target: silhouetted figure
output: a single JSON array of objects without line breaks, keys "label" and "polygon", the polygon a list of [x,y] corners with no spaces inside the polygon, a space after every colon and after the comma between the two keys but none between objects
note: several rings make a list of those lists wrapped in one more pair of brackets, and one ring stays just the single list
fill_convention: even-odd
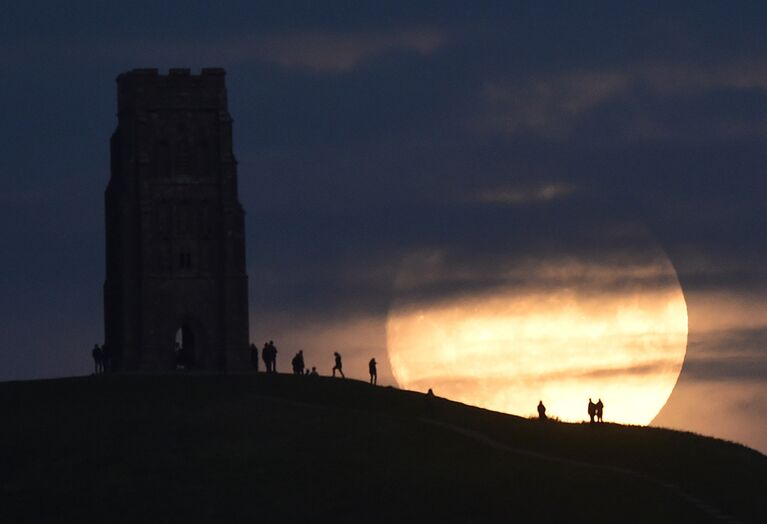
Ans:
[{"label": "silhouetted figure", "polygon": [[595,405],[595,412],[597,419],[598,422],[601,423],[603,422],[603,409],[604,405],[600,398],[598,401]]},{"label": "silhouetted figure", "polygon": [[103,353],[101,349],[98,344],[95,344],[92,350],[92,356],[94,361],[95,373],[97,375],[103,373]]},{"label": "silhouetted figure", "polygon": [[271,372],[270,366],[269,351],[269,345],[267,341],[263,346],[261,354],[263,362],[264,362],[265,370],[267,373]]},{"label": "silhouetted figure", "polygon": [[251,343],[250,345],[251,361],[252,368],[258,373],[259,367],[259,358],[258,349],[255,344]]},{"label": "silhouetted figure", "polygon": [[547,418],[546,413],[546,409],[542,401],[542,400],[538,403],[537,409],[540,421],[541,420],[546,420]]},{"label": "silhouetted figure", "polygon": [[265,364],[267,373],[276,373],[276,360],[277,350],[273,342],[271,340],[265,344],[262,353],[262,358]]},{"label": "silhouetted figure", "polygon": [[313,366],[310,373],[310,376],[318,376],[318,374],[316,370],[316,367]]},{"label": "silhouetted figure", "polygon": [[375,385],[377,384],[377,364],[375,358],[371,358],[369,362],[370,384]]},{"label": "silhouetted figure", "polygon": [[303,353],[301,349],[293,358],[292,363],[293,373],[296,375],[302,375],[304,372],[304,368],[305,366],[304,362]]},{"label": "silhouetted figure", "polygon": [[342,370],[342,359],[341,355],[337,352],[334,352],[335,364],[332,370],[333,377],[335,377],[336,370],[339,372],[342,378],[346,378]]},{"label": "silhouetted figure", "polygon": [[596,413],[596,403],[595,405],[590,397],[589,399],[588,408],[588,412],[590,419],[590,423],[593,423]]}]

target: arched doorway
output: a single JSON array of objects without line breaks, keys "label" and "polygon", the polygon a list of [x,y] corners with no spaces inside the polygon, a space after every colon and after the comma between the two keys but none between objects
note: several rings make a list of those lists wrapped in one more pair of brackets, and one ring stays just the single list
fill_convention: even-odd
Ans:
[{"label": "arched doorway", "polygon": [[176,331],[175,340],[175,365],[176,369],[191,369],[195,367],[196,359],[195,337],[193,332],[186,322]]}]

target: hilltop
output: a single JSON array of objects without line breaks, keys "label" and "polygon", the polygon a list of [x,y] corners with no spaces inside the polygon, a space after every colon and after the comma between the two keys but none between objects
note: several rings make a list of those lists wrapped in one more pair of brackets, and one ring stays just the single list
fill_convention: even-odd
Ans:
[{"label": "hilltop", "polygon": [[0,522],[242,522],[479,522],[534,521],[648,522],[765,521],[767,516],[762,488],[767,484],[767,457],[741,445],[689,433],[646,427],[541,422],[479,409],[443,399],[347,379],[261,375],[216,375],[114,376],[0,383],[0,399],[3,409],[0,442]]}]

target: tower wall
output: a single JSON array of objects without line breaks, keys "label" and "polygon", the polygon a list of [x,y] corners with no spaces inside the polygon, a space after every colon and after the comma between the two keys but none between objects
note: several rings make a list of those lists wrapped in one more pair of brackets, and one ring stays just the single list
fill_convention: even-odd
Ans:
[{"label": "tower wall", "polygon": [[195,76],[186,69],[171,69],[166,76],[153,69],[137,69],[118,76],[118,124],[111,140],[111,176],[106,192],[107,277],[104,287],[106,344],[113,357],[113,366],[119,370],[169,370],[177,367],[176,332],[183,327],[189,336],[191,355],[185,366],[202,369],[235,369],[246,365],[248,348],[248,304],[245,259],[244,213],[237,196],[237,166],[232,147],[232,120],[228,110],[224,70],[207,68]]}]

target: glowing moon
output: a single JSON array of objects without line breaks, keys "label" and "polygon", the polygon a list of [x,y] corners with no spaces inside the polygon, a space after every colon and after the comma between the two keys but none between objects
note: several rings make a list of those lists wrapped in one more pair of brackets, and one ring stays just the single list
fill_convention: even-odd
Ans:
[{"label": "glowing moon", "polygon": [[434,293],[434,289],[465,289],[473,280],[482,281],[489,273],[455,266],[440,252],[416,254],[405,261],[397,279],[397,297],[390,311],[387,323],[387,343],[392,372],[401,387],[422,391],[433,388],[435,394],[469,404],[524,416],[533,415],[538,401],[543,399],[548,415],[569,421],[585,420],[588,397],[605,401],[605,420],[648,425],[664,405],[676,383],[687,350],[687,306],[672,264],[657,247],[653,253],[639,262],[613,261],[604,264],[574,259],[560,261],[532,260],[500,275],[489,272],[496,284],[478,286],[475,292]]}]

